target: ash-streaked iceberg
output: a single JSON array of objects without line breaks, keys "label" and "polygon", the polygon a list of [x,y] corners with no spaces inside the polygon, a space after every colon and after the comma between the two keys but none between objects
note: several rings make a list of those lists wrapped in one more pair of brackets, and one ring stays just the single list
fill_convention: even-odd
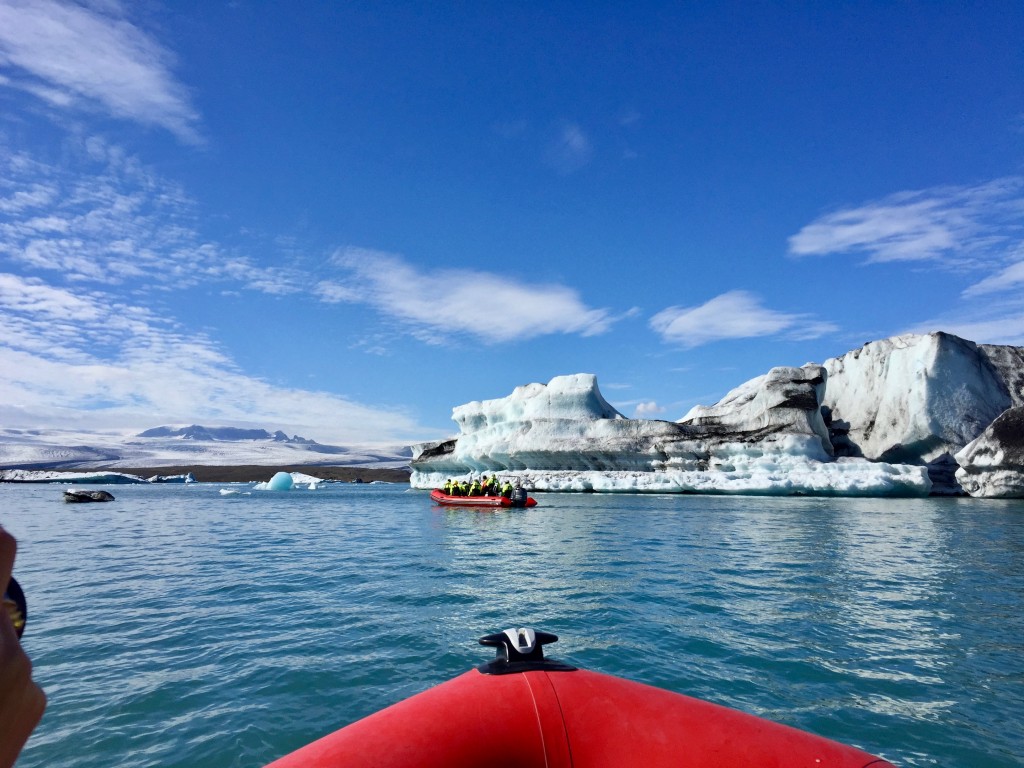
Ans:
[{"label": "ash-streaked iceberg", "polygon": [[925,335],[906,335],[869,343],[861,348],[825,362],[827,381],[822,404],[831,418],[832,441],[838,455],[853,455],[875,460],[926,464],[946,454],[955,453],[981,434],[997,416],[1011,406],[1024,404],[1020,378],[1024,370],[1024,349],[1004,346],[979,345],[944,332]]},{"label": "ash-streaked iceberg", "polygon": [[[983,484],[962,484],[958,451],[977,438],[1007,409],[1024,405],[1024,348],[1000,345],[981,345],[944,332],[921,335],[903,335],[866,344],[861,348],[825,362],[827,382],[822,403],[836,455],[928,466],[935,493],[985,495]],[[1006,472],[1019,472],[1019,468],[1008,466]]]},{"label": "ash-streaked iceberg", "polygon": [[[452,440],[414,445],[411,484],[418,488],[441,486],[445,479],[485,472],[514,476],[535,490],[838,495],[925,495],[931,492],[989,495],[995,482],[957,484],[959,452],[1008,408],[1024,405],[1024,348],[978,344],[944,333],[900,336],[872,343],[824,363],[775,368],[731,391],[714,406],[697,406],[677,422],[625,418],[604,399],[592,374],[557,376],[548,383],[519,387],[507,398],[467,403],[452,411],[460,433]],[[1007,450],[991,452],[995,463],[1008,456],[998,487],[1011,489],[1022,471]]]},{"label": "ash-streaked iceberg", "polygon": [[833,460],[818,398],[824,375],[820,365],[800,368],[777,368],[731,392],[717,407],[693,410],[680,422],[628,419],[611,407],[599,392],[595,376],[587,374],[554,377],[547,385],[535,384],[517,388],[508,398],[466,404],[454,409],[453,418],[460,426],[460,435],[452,440],[415,446],[411,482],[414,488],[438,487],[449,477],[489,471],[514,476],[536,491],[597,491],[618,492],[846,495],[926,495],[931,487],[926,468],[869,462],[862,459]]},{"label": "ash-streaked iceberg", "polygon": [[1006,410],[993,421],[980,436],[962,449],[955,457],[959,467],[956,471],[956,477],[960,484],[970,495],[994,498],[1024,498],[1024,407],[1014,407]]}]

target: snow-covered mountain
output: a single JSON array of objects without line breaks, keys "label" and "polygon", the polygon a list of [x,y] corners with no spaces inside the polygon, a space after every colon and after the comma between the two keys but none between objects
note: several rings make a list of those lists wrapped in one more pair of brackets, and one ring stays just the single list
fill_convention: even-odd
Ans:
[{"label": "snow-covered mountain", "polygon": [[208,427],[197,425],[192,425],[185,427],[162,426],[146,430],[137,436],[143,438],[178,438],[196,440],[222,441],[265,440],[277,442],[317,445],[316,441],[298,436],[289,437],[281,430],[271,433],[264,429],[249,429],[230,427]]},{"label": "snow-covered mountain", "polygon": [[872,343],[822,364],[776,368],[736,388],[714,406],[697,406],[677,422],[626,419],[606,403],[591,373],[555,377],[550,383],[521,386],[506,398],[461,405],[452,412],[461,434],[451,440],[413,446],[413,487],[440,486],[446,478],[483,472],[514,476],[536,490],[578,490],[834,495],[917,495],[966,492],[981,496],[1022,495],[1024,487],[1019,411],[1000,417],[1024,403],[1024,348],[976,344],[946,333],[901,336]]},{"label": "snow-covered mountain", "polygon": [[357,465],[377,467],[400,467],[408,464],[412,452],[405,447],[341,446],[327,445],[297,436],[289,437],[280,431],[192,425],[155,427],[138,434],[0,429],[0,468],[55,469],[130,468],[189,465]]}]

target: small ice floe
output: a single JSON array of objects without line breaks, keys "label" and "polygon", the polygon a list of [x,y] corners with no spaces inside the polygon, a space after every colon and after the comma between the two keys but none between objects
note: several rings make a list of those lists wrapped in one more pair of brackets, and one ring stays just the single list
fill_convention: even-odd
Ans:
[{"label": "small ice floe", "polygon": [[269,481],[257,483],[253,486],[254,490],[288,491],[293,489],[306,488],[310,490],[317,490],[325,481],[320,478],[297,472],[292,473],[278,472]]},{"label": "small ice floe", "polygon": [[284,472],[278,472],[273,475],[269,481],[256,483],[253,487],[254,490],[288,491],[293,488],[294,482],[291,474]]},{"label": "small ice floe", "polygon": [[225,496],[237,495],[241,495],[243,493],[237,489],[232,489],[220,488],[219,491],[220,495]]}]

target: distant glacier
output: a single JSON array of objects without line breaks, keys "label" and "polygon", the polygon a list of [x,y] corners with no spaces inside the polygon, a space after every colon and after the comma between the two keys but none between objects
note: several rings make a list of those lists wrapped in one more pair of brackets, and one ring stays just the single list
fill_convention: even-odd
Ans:
[{"label": "distant glacier", "polygon": [[408,447],[345,446],[327,445],[295,435],[289,438],[283,431],[270,432],[263,429],[190,425],[186,426],[161,426],[130,435],[114,433],[41,430],[0,429],[0,469],[21,469],[44,470],[78,469],[83,470],[169,466],[286,465],[337,465],[394,468],[407,466],[412,454]]}]

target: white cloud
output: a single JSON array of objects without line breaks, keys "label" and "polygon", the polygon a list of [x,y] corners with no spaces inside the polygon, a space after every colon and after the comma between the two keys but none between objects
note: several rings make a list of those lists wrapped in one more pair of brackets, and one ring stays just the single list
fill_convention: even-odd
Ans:
[{"label": "white cloud", "polygon": [[87,320],[95,319],[99,313],[94,302],[60,289],[54,288],[45,284],[40,280],[31,278],[21,278],[8,274],[0,274],[0,305],[11,311],[36,315],[46,323],[68,319]]},{"label": "white cloud", "polygon": [[40,209],[52,203],[57,193],[55,186],[38,183],[28,183],[24,188],[16,190],[8,196],[0,199],[0,213],[11,215],[20,214],[27,210]]},{"label": "white cloud", "polygon": [[814,338],[837,330],[832,324],[813,320],[809,315],[784,313],[763,307],[759,298],[750,292],[736,290],[720,295],[699,306],[691,307],[670,307],[656,314],[650,321],[650,326],[668,342],[690,348],[720,340],[772,336],[785,332],[792,337],[801,339]]},{"label": "white cloud", "polygon": [[1024,177],[1010,177],[975,186],[943,187],[895,194],[874,202],[828,214],[807,225],[789,239],[789,254],[800,256],[852,253],[866,255],[868,263],[900,261],[931,260],[956,265],[970,265],[1002,258],[1002,253],[1021,238],[1021,220],[1024,215]]},{"label": "white cloud", "polygon": [[345,273],[343,277],[321,283],[316,290],[323,300],[367,303],[386,315],[401,321],[423,340],[437,342],[439,334],[468,334],[493,343],[525,339],[547,334],[568,333],[589,336],[607,332],[613,321],[607,310],[587,308],[574,290],[563,286],[521,283],[507,276],[480,271],[460,270],[422,271],[396,255],[363,249],[347,248],[337,252],[331,261]]},{"label": "white cloud", "polygon": [[373,441],[399,443],[430,436],[402,411],[364,405],[333,394],[277,386],[246,375],[210,338],[183,333],[175,324],[143,308],[112,300],[105,293],[73,292],[47,285],[40,280],[0,273],[0,405],[0,415],[8,426],[108,429],[121,427],[142,428],[168,422],[247,423],[282,425],[323,442],[364,443]]},{"label": "white cloud", "polygon": [[658,405],[656,401],[641,402],[637,404],[634,413],[634,418],[653,418],[665,412],[665,408]]},{"label": "white cloud", "polygon": [[167,129],[186,143],[199,143],[198,114],[192,106],[187,91],[172,75],[173,55],[155,40],[123,17],[118,6],[108,3],[104,9],[50,0],[0,0],[0,66],[7,70],[0,85],[20,88],[61,109],[76,106],[101,107],[114,116]]}]

